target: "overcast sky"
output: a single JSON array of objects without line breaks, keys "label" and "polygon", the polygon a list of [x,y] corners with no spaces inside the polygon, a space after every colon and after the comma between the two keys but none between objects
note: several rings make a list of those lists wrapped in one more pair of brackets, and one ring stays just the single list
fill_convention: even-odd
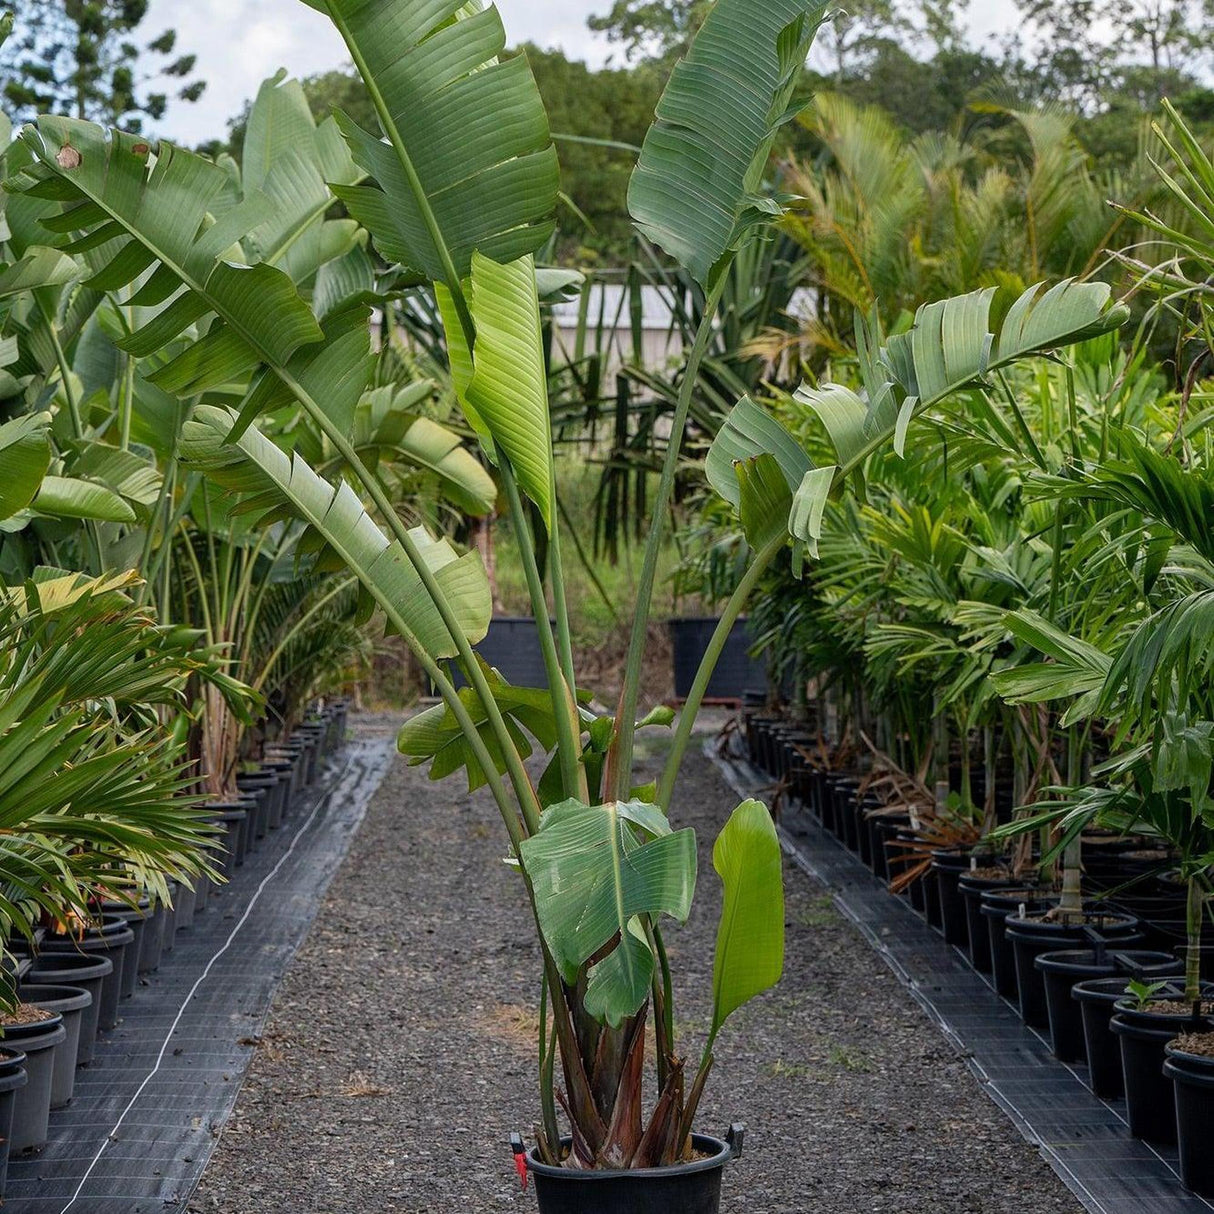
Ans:
[{"label": "overcast sky", "polygon": [[[327,20],[298,0],[152,0],[143,29],[153,38],[165,27],[177,27],[180,51],[197,53],[199,74],[209,83],[202,100],[195,105],[174,104],[159,127],[162,133],[187,145],[225,134],[227,120],[239,112],[263,79],[285,66],[292,75],[307,75],[346,63],[345,48]],[[586,28],[586,17],[610,7],[609,0],[498,0],[511,42],[529,41],[560,48],[572,57],[601,65],[610,51],[605,42]],[[1015,0],[973,0],[971,26],[976,40],[1009,24]]]}]

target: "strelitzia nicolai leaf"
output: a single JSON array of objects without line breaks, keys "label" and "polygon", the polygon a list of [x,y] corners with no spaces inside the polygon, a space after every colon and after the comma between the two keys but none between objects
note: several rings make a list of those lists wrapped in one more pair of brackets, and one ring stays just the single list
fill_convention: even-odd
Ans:
[{"label": "strelitzia nicolai leaf", "polygon": [[724,887],[724,902],[718,932],[714,964],[712,1036],[735,1010],[779,981],[784,965],[784,907],[781,848],[769,810],[762,802],[750,799],[738,806],[714,843],[713,861]]},{"label": "strelitzia nicolai leaf", "polygon": [[[494,450],[506,454],[522,489],[537,506],[550,531],[553,523],[553,457],[545,365],[534,263],[529,255],[505,266],[477,253],[473,255],[471,305],[477,333],[472,376],[464,395],[474,417],[489,432]],[[449,346],[463,342],[460,330],[448,333]]]},{"label": "strelitzia nicolai leaf", "polygon": [[353,216],[369,229],[382,255],[435,281],[468,276],[473,250],[506,263],[539,249],[551,234],[559,184],[558,164],[541,98],[525,56],[502,59],[507,37],[495,6],[482,9],[457,0],[307,0],[334,21],[371,93],[386,142],[339,114],[338,120],[355,160],[377,184],[335,188]]},{"label": "strelitzia nicolai leaf", "polygon": [[[251,495],[255,509],[298,518],[315,531],[402,630],[407,631],[424,650],[436,658],[455,657],[458,649],[419,576],[398,542],[388,540],[347,483],[335,487],[316,474],[298,454],[291,457],[253,427],[230,442],[235,417],[231,411],[202,405],[182,430],[181,458],[206,471],[207,475],[237,495]],[[493,608],[487,579],[477,552],[458,555],[445,540],[435,540],[418,527],[412,535],[470,643],[476,644],[486,635]]]},{"label": "strelitzia nicolai leaf", "polygon": [[694,891],[696,868],[695,833],[689,829],[673,832],[658,806],[637,802],[589,806],[570,799],[545,811],[540,832],[522,843],[522,861],[534,887],[537,915],[549,948],[566,981],[575,983],[583,964],[618,937],[615,947],[588,970],[585,1006],[592,1015],[616,1027],[640,1009],[648,995],[655,964],[641,917],[667,914],[681,922],[687,919]]},{"label": "strelitzia nicolai leaf", "polygon": [[988,373],[1021,360],[1062,349],[1120,327],[1130,315],[1125,305],[1112,303],[1109,285],[1066,280],[1043,292],[1040,284],[1027,290],[1013,303],[997,334],[991,330],[990,314],[994,291],[987,289],[921,306],[912,327],[881,344],[877,321],[856,317],[866,398],[846,387],[833,384],[798,389],[795,397],[819,416],[835,448],[842,472],[851,474],[873,452],[892,442],[900,453],[911,418],[965,389],[980,386]]},{"label": "strelitzia nicolai leaf", "polygon": [[716,0],[685,57],[675,67],[661,99],[629,187],[628,202],[631,215],[641,231],[705,286],[755,218],[771,218],[771,202],[757,197],[775,134],[796,112],[790,106],[795,86],[827,7],[825,0]]}]

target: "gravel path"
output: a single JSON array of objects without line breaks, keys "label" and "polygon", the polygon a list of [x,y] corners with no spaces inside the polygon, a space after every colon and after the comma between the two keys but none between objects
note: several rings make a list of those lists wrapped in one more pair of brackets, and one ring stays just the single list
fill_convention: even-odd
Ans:
[{"label": "gravel path", "polygon": [[[468,797],[455,782],[435,784],[400,761],[384,782],[308,939],[287,976],[236,1108],[188,1210],[197,1214],[361,1214],[369,1210],[432,1214],[534,1209],[534,1198],[520,1194],[506,1144],[510,1129],[529,1129],[535,1119],[534,1016],[538,969],[531,928],[515,879],[502,863],[502,830],[487,796]],[[726,1173],[726,1210],[771,1214],[919,1213],[1044,1214],[1081,1208],[1050,1169],[1018,1135],[882,965],[803,873],[787,868],[787,973],[780,987],[738,1014],[723,1033],[701,1125],[719,1134],[731,1119],[749,1123],[745,1158]],[[700,1040],[707,1019],[719,884],[711,868],[710,841],[732,805],[731,794],[707,760],[694,754],[686,761],[673,818],[701,832],[700,885],[691,924],[667,935],[674,958],[681,1026],[692,1044]]]}]

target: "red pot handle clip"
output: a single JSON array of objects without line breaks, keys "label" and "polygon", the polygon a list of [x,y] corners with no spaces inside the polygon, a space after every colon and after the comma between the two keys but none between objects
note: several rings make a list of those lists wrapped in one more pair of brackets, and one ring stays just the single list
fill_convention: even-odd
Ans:
[{"label": "red pot handle clip", "polygon": [[522,1136],[516,1132],[511,1135],[511,1147],[516,1171],[519,1177],[522,1189],[526,1191],[528,1183],[528,1169],[526,1149]]}]

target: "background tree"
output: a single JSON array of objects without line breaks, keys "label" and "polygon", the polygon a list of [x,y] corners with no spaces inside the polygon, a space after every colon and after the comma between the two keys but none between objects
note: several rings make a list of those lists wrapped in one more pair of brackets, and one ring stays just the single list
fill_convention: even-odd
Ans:
[{"label": "background tree", "polygon": [[0,57],[0,85],[10,117],[22,122],[40,113],[67,113],[139,133],[145,119],[159,120],[167,108],[170,93],[184,102],[196,102],[206,88],[203,81],[191,79],[197,59],[194,54],[175,55],[177,35],[171,28],[145,43],[136,39],[147,14],[148,0],[14,0],[15,31]]},{"label": "background tree", "polygon": [[1145,82],[1149,88],[1151,104],[1200,78],[1214,60],[1214,0],[1018,0],[1028,31],[1029,54],[1043,87],[1090,110],[1103,106],[1109,96],[1129,84],[1140,92]]},{"label": "background tree", "polygon": [[609,41],[622,46],[629,61],[640,58],[674,59],[684,51],[710,6],[709,0],[615,0],[611,8],[604,16],[592,16],[588,21],[589,28],[596,32],[605,33]]}]

